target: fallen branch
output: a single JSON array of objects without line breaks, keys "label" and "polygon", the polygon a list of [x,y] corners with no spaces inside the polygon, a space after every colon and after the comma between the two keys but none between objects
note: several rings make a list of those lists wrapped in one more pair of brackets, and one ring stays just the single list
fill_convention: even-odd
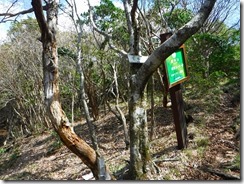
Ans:
[{"label": "fallen branch", "polygon": [[240,180],[240,179],[239,177],[228,174],[225,173],[218,170],[216,170],[212,168],[211,168],[208,166],[204,166],[197,168],[205,172],[210,172],[208,173],[214,174],[218,176],[219,176],[225,180]]},{"label": "fallen branch", "polygon": [[165,159],[159,160],[155,160],[153,161],[157,164],[163,162],[171,162],[180,161],[180,159],[174,158],[170,159]]}]

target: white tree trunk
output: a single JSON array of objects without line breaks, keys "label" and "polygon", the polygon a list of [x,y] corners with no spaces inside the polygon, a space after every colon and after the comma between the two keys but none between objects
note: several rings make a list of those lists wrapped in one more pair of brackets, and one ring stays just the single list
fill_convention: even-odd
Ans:
[{"label": "white tree trunk", "polygon": [[129,138],[128,131],[127,127],[126,120],[124,113],[122,111],[119,106],[119,88],[117,76],[117,68],[115,62],[113,65],[112,63],[113,75],[114,73],[115,89],[116,99],[116,103],[115,107],[118,112],[119,112],[119,116],[121,120],[123,126],[124,132],[124,139],[126,140],[124,140],[126,147],[127,150],[129,147]]}]

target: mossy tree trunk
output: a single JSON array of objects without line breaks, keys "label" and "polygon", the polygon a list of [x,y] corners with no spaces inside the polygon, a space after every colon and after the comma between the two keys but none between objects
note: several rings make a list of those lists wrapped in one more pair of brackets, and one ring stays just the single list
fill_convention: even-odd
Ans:
[{"label": "mossy tree trunk", "polygon": [[137,88],[137,82],[133,76],[132,75],[131,86],[131,95],[129,101],[130,131],[130,171],[132,179],[138,180],[145,179],[151,179],[149,178],[148,177],[148,172],[153,170],[152,164],[148,136],[148,131],[147,114],[146,109],[147,111],[147,102],[145,98],[146,96],[143,91],[139,92],[136,88]]},{"label": "mossy tree trunk", "polygon": [[[130,175],[131,179],[136,180],[148,179],[148,171],[152,171],[152,163],[150,153],[148,137],[148,129],[146,107],[146,95],[144,95],[144,88],[142,89],[138,86],[138,82],[136,76],[135,78],[137,72],[143,64],[131,63],[130,67],[131,73],[130,89],[129,110],[130,122],[129,126],[130,138]],[[139,46],[140,38],[140,34],[139,15],[137,10],[138,8],[138,0],[131,1],[123,0],[126,17],[128,30],[130,37],[130,49],[129,54],[139,56],[140,50]]]}]

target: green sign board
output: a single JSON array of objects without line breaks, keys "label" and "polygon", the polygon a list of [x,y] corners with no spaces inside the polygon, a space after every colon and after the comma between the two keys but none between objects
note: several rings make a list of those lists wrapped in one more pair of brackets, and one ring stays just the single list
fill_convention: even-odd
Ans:
[{"label": "green sign board", "polygon": [[181,83],[189,78],[187,70],[186,61],[184,53],[184,48],[182,47],[168,57],[165,62],[165,67],[167,75],[168,83],[168,87],[170,88],[180,83]]}]

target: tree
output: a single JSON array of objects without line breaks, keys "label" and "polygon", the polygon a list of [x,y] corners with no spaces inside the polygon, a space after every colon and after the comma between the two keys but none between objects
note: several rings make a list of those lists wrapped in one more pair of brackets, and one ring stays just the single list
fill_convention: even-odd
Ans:
[{"label": "tree", "polygon": [[[183,26],[178,30],[165,42],[156,49],[152,53],[144,64],[138,68],[132,65],[132,70],[133,70],[131,78],[130,89],[131,92],[129,100],[130,128],[130,172],[133,179],[147,179],[152,163],[151,159],[147,131],[147,119],[145,107],[145,101],[143,100],[145,87],[148,81],[151,76],[166,58],[171,54],[178,48],[189,38],[199,30],[209,15],[215,3],[215,1],[206,0],[202,5],[197,15],[192,18],[188,23]],[[127,26],[128,32],[130,36],[129,47],[129,54],[134,55],[139,55],[139,46],[140,34],[138,20],[138,1],[136,0],[130,3],[129,1],[125,0],[123,2],[124,6],[125,14],[127,22]],[[92,16],[90,16],[95,30],[100,33],[106,37],[110,40],[111,36],[105,32],[98,29],[92,19]],[[119,53],[123,54],[126,52],[116,49]]]},{"label": "tree", "polygon": [[[146,85],[149,79],[165,59],[177,49],[189,38],[199,30],[209,15],[215,3],[215,0],[205,0],[200,9],[197,15],[193,17],[190,21],[178,30],[165,42],[155,49],[144,64],[138,68],[133,66],[133,72],[131,76],[130,90],[131,92],[129,101],[130,127],[130,172],[133,179],[149,179],[149,172],[152,167],[152,162],[149,148],[149,144],[147,132],[147,120],[144,97],[143,93]],[[95,151],[84,141],[75,134],[67,117],[61,106],[60,102],[58,61],[56,36],[57,28],[56,30],[58,7],[58,1],[54,0],[45,1],[48,5],[42,6],[42,0],[32,0],[33,11],[34,11],[41,33],[41,40],[43,49],[42,53],[43,67],[44,94],[48,115],[56,132],[57,132],[64,144],[73,152],[82,159],[82,160],[92,171],[95,177],[98,179],[99,169],[99,163],[97,159]],[[135,55],[139,55],[140,32],[138,8],[138,0],[130,1],[124,0],[125,13],[127,22],[127,27],[129,34],[129,53]],[[108,34],[101,31],[94,26],[95,29],[109,39],[110,47],[116,50],[119,54],[128,55],[125,51],[116,49],[110,42],[112,37]],[[45,7],[47,8],[47,14],[45,19],[43,11]]]},{"label": "tree", "polygon": [[[233,30],[233,32],[227,35],[214,34],[208,33],[201,33],[197,34],[188,42],[189,52],[189,64],[193,66],[192,70],[201,75],[205,80],[212,74],[216,72],[223,72],[223,74],[229,75],[234,73],[238,73],[235,67],[239,65],[239,58],[235,57],[239,54],[235,53],[236,48],[236,44],[232,42],[232,38],[233,38],[234,34],[238,32],[237,30]],[[201,49],[195,49],[199,47]],[[236,38],[234,38],[238,42]]]},{"label": "tree", "polygon": [[[75,27],[77,36],[76,49],[76,58],[77,70],[80,76],[80,87],[81,99],[81,103],[85,112],[85,115],[87,123],[89,128],[91,140],[92,140],[93,148],[95,150],[97,159],[101,162],[104,162],[104,159],[101,154],[98,146],[97,139],[93,123],[90,114],[88,106],[86,99],[87,94],[85,90],[85,83],[84,68],[81,66],[84,65],[84,60],[82,56],[82,51],[81,46],[83,30],[83,24],[77,12],[77,8],[76,3],[75,1],[70,1],[66,0],[66,2],[69,6],[71,8],[71,12],[69,15]],[[98,168],[99,172],[99,179],[105,179],[107,180],[111,178],[105,165],[103,166],[100,167],[105,167],[104,171],[100,171],[101,169],[102,168]]]},{"label": "tree", "polygon": [[[90,8],[89,16],[92,24],[95,29],[101,34],[105,35],[105,39],[103,43],[100,44],[100,50],[104,50],[109,40],[110,47],[111,45],[112,47],[111,42],[114,38],[114,40],[118,41],[121,39],[117,39],[118,35],[123,37],[127,37],[126,33],[120,32],[122,27],[123,30],[123,23],[122,25],[120,21],[124,21],[122,17],[122,10],[118,8],[115,7],[112,2],[108,0],[103,0],[105,1],[102,1],[100,6],[95,7],[96,16],[99,16],[99,21],[95,21],[97,22],[99,26],[97,28],[93,19],[93,15],[94,15],[91,9],[90,3],[88,0],[88,4]],[[109,65],[111,66],[113,73],[113,79],[114,83],[115,93],[116,103],[115,108],[118,113],[112,110],[112,109],[109,103],[106,104],[109,106],[110,111],[112,111],[121,122],[123,126],[124,132],[125,141],[126,149],[128,149],[129,145],[129,139],[127,127],[126,120],[124,113],[122,111],[119,106],[119,89],[117,71],[117,67],[115,61],[114,63]],[[119,27],[119,30],[114,32],[110,35],[104,32],[110,27],[114,28],[111,30],[113,30]],[[124,45],[122,40],[122,45]],[[112,39],[109,39],[109,37],[112,38]]]},{"label": "tree", "polygon": [[[65,145],[74,153],[81,158],[81,159],[92,171],[95,178],[99,179],[99,168],[100,160],[98,159],[95,151],[73,131],[71,124],[62,108],[60,103],[58,79],[59,78],[58,63],[57,47],[56,38],[57,27],[58,3],[56,0],[51,0],[47,1],[48,8],[46,18],[45,17],[43,11],[42,4],[41,0],[33,0],[32,3],[33,8],[41,33],[41,39],[43,50],[42,54],[44,78],[43,80],[45,100],[46,105],[48,114],[51,120],[53,126],[55,130],[58,134]],[[109,175],[105,178],[111,178],[108,172],[105,173]]]}]

